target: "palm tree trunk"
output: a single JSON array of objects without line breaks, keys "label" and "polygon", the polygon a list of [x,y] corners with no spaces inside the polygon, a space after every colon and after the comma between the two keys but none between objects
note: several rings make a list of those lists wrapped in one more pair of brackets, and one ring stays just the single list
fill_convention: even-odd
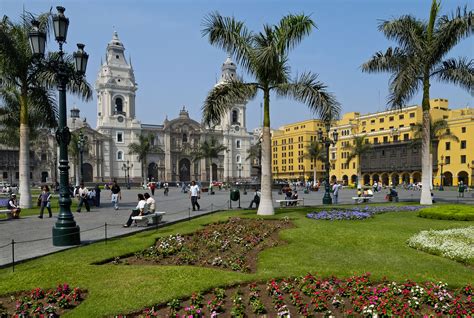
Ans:
[{"label": "palm tree trunk", "polygon": [[270,99],[269,89],[267,87],[264,91],[264,115],[262,143],[262,166],[261,189],[261,199],[257,213],[259,215],[274,215],[273,201],[272,196],[272,185],[271,162],[271,144],[270,121],[269,105]]},{"label": "palm tree trunk", "polygon": [[27,94],[27,90],[22,90],[20,98],[20,140],[19,163],[19,182],[20,204],[20,208],[32,208],[30,180],[30,158],[29,154],[30,140],[29,141],[30,130],[28,124]]},{"label": "palm tree trunk", "polygon": [[429,109],[430,111],[429,94],[429,80],[428,75],[425,75],[425,78],[423,82],[423,94],[422,107],[423,111],[422,126],[422,169],[422,188],[420,200],[420,204],[425,205],[432,205],[432,201],[430,187],[431,183],[430,178],[430,170],[432,170],[432,164],[430,167],[430,116]]},{"label": "palm tree trunk", "polygon": [[362,179],[361,166],[360,155],[358,155],[357,158],[358,163],[357,164],[357,189],[362,188],[361,179]]},{"label": "palm tree trunk", "polygon": [[317,162],[315,159],[315,162],[313,174],[313,186],[316,187],[317,183],[317,178],[316,180],[317,174]]},{"label": "palm tree trunk", "polygon": [[430,156],[429,154],[430,159],[429,161],[430,161],[429,177],[430,179],[430,191],[434,190],[433,189],[433,156],[432,149],[430,149]]},{"label": "palm tree trunk", "polygon": [[80,163],[79,165],[77,158],[74,163],[74,169],[75,181],[75,185],[78,186],[79,186],[80,182],[80,177],[79,179],[80,171]]},{"label": "palm tree trunk", "polygon": [[212,158],[210,161],[210,180],[209,187],[209,191],[211,191],[211,187],[213,178],[212,172],[213,174],[212,169]]}]

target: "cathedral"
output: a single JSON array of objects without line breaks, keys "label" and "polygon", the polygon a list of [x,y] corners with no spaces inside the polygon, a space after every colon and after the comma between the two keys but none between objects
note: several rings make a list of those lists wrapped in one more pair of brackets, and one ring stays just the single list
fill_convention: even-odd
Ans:
[{"label": "cathedral", "polygon": [[[145,179],[149,180],[174,182],[197,180],[207,182],[210,178],[210,168],[214,180],[223,181],[248,180],[251,176],[251,161],[247,159],[249,149],[254,139],[253,134],[247,131],[246,122],[246,103],[236,103],[222,119],[220,125],[211,129],[198,120],[191,119],[185,106],[181,107],[175,119],[166,118],[163,123],[142,123],[136,116],[136,108],[135,99],[138,88],[135,79],[133,67],[124,54],[125,48],[115,31],[112,40],[107,44],[106,59],[102,63],[95,84],[97,103],[97,128],[92,130],[85,119],[81,119],[79,110],[75,107],[71,109],[68,125],[73,132],[78,130],[82,131],[87,141],[87,146],[84,151],[83,170],[83,178],[85,182],[107,182],[114,179],[124,183],[128,174],[132,183],[139,183]],[[227,148],[218,158],[193,160],[193,153],[202,142],[212,138]],[[140,162],[136,154],[129,154],[129,145],[138,142],[141,134],[152,136],[153,152],[148,154],[146,160]],[[222,73],[218,84],[237,77],[235,63],[228,57],[222,65]],[[79,169],[76,160],[70,159],[70,178],[76,181]]]}]

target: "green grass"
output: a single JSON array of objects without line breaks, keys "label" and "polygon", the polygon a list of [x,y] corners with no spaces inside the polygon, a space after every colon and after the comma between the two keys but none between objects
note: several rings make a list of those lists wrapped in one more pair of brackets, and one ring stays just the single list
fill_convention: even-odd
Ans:
[{"label": "green grass", "polygon": [[452,287],[459,287],[473,281],[474,268],[447,259],[416,250],[407,246],[407,239],[422,230],[464,227],[474,222],[434,220],[417,217],[417,212],[385,213],[364,221],[319,221],[307,219],[305,215],[313,208],[277,210],[277,217],[289,216],[297,227],[280,232],[281,236],[288,244],[265,250],[258,256],[258,272],[253,274],[245,274],[216,269],[182,266],[92,265],[92,263],[141,250],[153,244],[157,237],[178,233],[182,234],[192,232],[208,223],[226,219],[230,216],[256,217],[255,211],[223,212],[153,231],[144,232],[128,237],[110,241],[107,245],[103,242],[69,250],[18,265],[14,274],[10,268],[0,270],[0,294],[37,287],[54,287],[57,283],[64,282],[87,289],[89,293],[87,300],[64,316],[71,317],[97,317],[129,312],[174,298],[188,296],[195,291],[252,280],[265,280],[270,278],[305,274],[309,272],[325,276],[334,275],[343,277],[370,272],[375,280],[385,277],[395,281],[402,281],[409,278],[418,281],[445,281]]},{"label": "green grass", "polygon": [[444,220],[474,221],[474,206],[464,205],[438,205],[432,207],[423,209],[419,211],[419,216],[425,218]]}]

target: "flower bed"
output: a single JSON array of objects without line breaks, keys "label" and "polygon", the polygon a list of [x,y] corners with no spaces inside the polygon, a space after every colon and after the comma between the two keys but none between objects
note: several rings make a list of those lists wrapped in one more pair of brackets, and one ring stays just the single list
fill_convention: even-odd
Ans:
[{"label": "flower bed", "polygon": [[422,231],[409,239],[407,243],[410,247],[427,252],[431,254],[439,255],[450,259],[468,264],[474,264],[474,226],[469,227],[445,230],[437,230]]},{"label": "flower bed", "polygon": [[400,283],[386,281],[378,283],[371,282],[369,274],[347,278],[342,280],[332,277],[325,279],[317,278],[309,274],[303,277],[280,280],[273,279],[265,283],[253,283],[225,289],[217,288],[205,294],[195,294],[189,299],[184,300],[174,299],[166,304],[159,304],[136,313],[115,317],[215,317],[219,316],[230,317],[257,317],[265,315],[271,317],[357,316],[439,316],[443,315],[460,316],[473,315],[472,299],[473,291],[470,285],[456,291],[449,291],[446,284],[428,282],[421,285],[411,281]]},{"label": "flower bed", "polygon": [[227,222],[208,224],[205,229],[196,232],[190,235],[172,235],[158,240],[155,245],[130,257],[122,258],[117,258],[111,263],[118,264],[146,264],[191,265],[218,267],[241,272],[256,271],[257,255],[263,249],[275,246],[280,243],[278,239],[278,230],[285,228],[290,228],[291,224],[288,219],[274,220],[230,218]]},{"label": "flower bed", "polygon": [[364,207],[355,207],[346,209],[340,208],[328,210],[323,210],[315,212],[309,213],[307,215],[308,218],[319,220],[361,220],[373,217],[373,215],[387,212],[402,211],[417,211],[424,207],[418,206],[366,206]]},{"label": "flower bed", "polygon": [[29,292],[21,292],[13,295],[1,296],[0,299],[0,317],[57,317],[79,305],[84,298],[84,292],[78,288],[71,289],[68,284],[60,284],[54,289],[44,290],[40,288],[36,288]]}]

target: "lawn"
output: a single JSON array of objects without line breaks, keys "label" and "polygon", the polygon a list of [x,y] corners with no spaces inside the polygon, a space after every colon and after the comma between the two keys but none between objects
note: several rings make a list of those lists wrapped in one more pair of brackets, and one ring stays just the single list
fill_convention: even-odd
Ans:
[{"label": "lawn", "polygon": [[449,220],[474,221],[474,206],[466,205],[461,205],[447,204],[445,205],[437,205],[433,207],[427,208],[420,210],[419,215],[421,217],[434,219]]},{"label": "lawn", "polygon": [[173,298],[189,296],[191,292],[242,282],[305,274],[309,272],[324,276],[334,275],[344,277],[371,272],[373,281],[386,276],[388,280],[402,281],[408,278],[417,281],[444,281],[452,287],[460,287],[472,281],[474,270],[472,266],[467,266],[451,260],[416,250],[407,246],[406,240],[422,230],[466,227],[474,224],[472,221],[435,220],[417,217],[417,212],[392,212],[377,215],[373,218],[360,221],[328,221],[308,219],[305,214],[314,210],[310,208],[298,209],[277,210],[276,218],[287,216],[292,219],[296,227],[282,231],[280,235],[288,244],[268,249],[259,254],[256,274],[246,274],[217,269],[185,266],[92,265],[107,259],[112,259],[116,256],[137,252],[152,245],[157,237],[190,233],[209,223],[226,219],[230,216],[255,217],[255,211],[223,212],[174,225],[154,231],[148,231],[124,238],[73,249],[18,265],[14,274],[9,268],[0,270],[0,294],[37,287],[48,288],[62,282],[88,290],[88,298],[79,306],[64,316],[71,317],[95,317],[135,311],[154,304],[168,301]]}]

